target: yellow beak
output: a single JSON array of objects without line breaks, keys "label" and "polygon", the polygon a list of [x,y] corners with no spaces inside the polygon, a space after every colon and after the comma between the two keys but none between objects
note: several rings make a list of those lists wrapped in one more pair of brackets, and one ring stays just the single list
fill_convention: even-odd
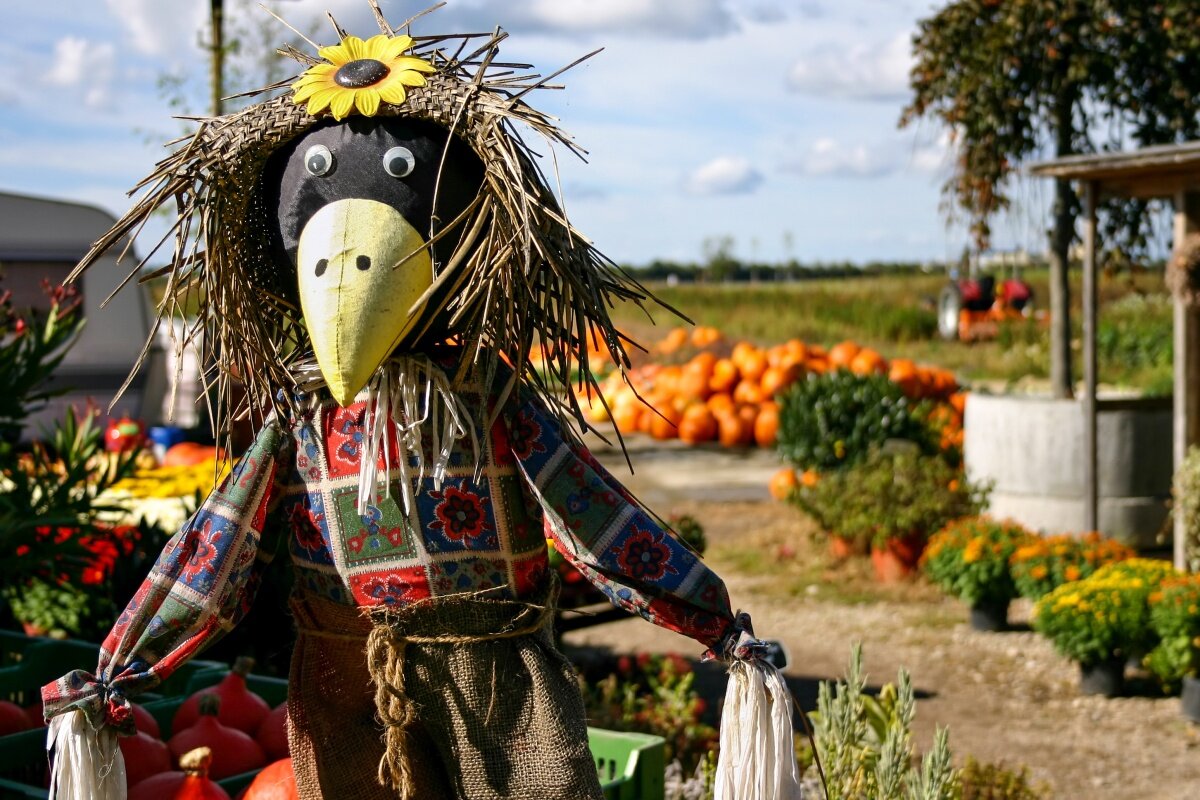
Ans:
[{"label": "yellow beak", "polygon": [[419,315],[413,307],[432,283],[432,261],[424,239],[398,211],[386,204],[368,199],[345,199],[325,206],[307,222],[299,239],[298,255],[299,289],[302,311],[319,367],[336,402],[348,406],[376,370],[410,330]]}]

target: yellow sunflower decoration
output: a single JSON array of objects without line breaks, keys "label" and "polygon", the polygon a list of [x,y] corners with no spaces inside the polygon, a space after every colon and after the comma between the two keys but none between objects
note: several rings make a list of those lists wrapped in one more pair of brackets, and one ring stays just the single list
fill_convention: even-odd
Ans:
[{"label": "yellow sunflower decoration", "polygon": [[406,100],[406,87],[418,87],[426,84],[424,73],[433,73],[436,67],[422,59],[404,53],[412,47],[413,39],[406,35],[392,37],[380,34],[364,40],[354,36],[346,36],[340,44],[321,48],[318,55],[329,62],[312,66],[292,85],[294,101],[299,104],[307,103],[307,112],[313,116],[328,108],[335,119],[342,120],[356,109],[363,117],[377,114],[381,101],[399,106]]}]

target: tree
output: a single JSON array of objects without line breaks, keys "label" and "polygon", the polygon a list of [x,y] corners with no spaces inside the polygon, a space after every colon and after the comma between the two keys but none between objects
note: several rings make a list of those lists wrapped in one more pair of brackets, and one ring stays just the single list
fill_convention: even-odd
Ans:
[{"label": "tree", "polygon": [[[987,246],[991,218],[1009,205],[1008,186],[1023,159],[1049,153],[1057,157],[1125,146],[1175,142],[1200,136],[1197,114],[1200,109],[1200,5],[1190,0],[957,0],[920,23],[914,42],[915,63],[909,78],[914,97],[901,116],[900,127],[931,116],[949,128],[956,149],[955,169],[943,188],[949,200],[968,215],[976,245]],[[1056,181],[1050,245],[1051,283],[1051,381],[1056,396],[1071,396],[1068,254],[1080,205],[1070,181]],[[1106,228],[1118,236],[1112,240],[1133,247],[1144,245],[1147,220],[1143,203],[1108,207]]]}]

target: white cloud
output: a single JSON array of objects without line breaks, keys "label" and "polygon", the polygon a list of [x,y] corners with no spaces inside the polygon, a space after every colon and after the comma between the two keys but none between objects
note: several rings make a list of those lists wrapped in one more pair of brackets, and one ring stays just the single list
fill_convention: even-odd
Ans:
[{"label": "white cloud", "polygon": [[829,137],[823,137],[813,141],[801,157],[784,165],[787,171],[814,177],[876,177],[888,174],[895,170],[896,165],[886,147],[871,147],[861,144],[847,144]]},{"label": "white cloud", "polygon": [[207,23],[209,3],[192,2],[184,4],[159,0],[107,0],[108,9],[117,22],[124,28],[127,38],[137,52],[151,56],[176,56],[182,51],[194,48],[198,31]]},{"label": "white cloud", "polygon": [[502,4],[494,2],[481,5],[450,7],[452,13],[440,15],[442,22],[457,17],[459,21],[468,21],[488,27],[498,24],[511,31],[525,31],[588,37],[615,33],[661,38],[702,39],[722,36],[738,29],[738,22],[722,0],[563,0],[510,0]]},{"label": "white cloud", "polygon": [[910,32],[901,32],[882,44],[857,44],[849,46],[828,46],[817,49],[795,61],[787,74],[786,83],[791,90],[820,97],[830,97],[860,100],[893,102],[905,99],[908,93],[908,76],[912,65],[911,36]]},{"label": "white cloud", "polygon": [[101,108],[107,101],[114,68],[115,50],[111,43],[93,43],[80,37],[66,36],[56,41],[51,66],[44,79],[51,85],[62,87],[77,87],[82,91],[84,104],[90,108]]},{"label": "white cloud", "polygon": [[746,194],[754,191],[763,183],[763,176],[745,159],[737,157],[720,156],[706,163],[694,170],[685,182],[686,188],[692,193],[717,195]]}]

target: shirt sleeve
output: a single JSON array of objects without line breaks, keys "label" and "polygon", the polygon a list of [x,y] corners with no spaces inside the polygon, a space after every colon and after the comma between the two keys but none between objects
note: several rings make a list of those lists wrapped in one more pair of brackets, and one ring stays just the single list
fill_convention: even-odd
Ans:
[{"label": "shirt sleeve", "polygon": [[262,541],[269,511],[278,501],[280,493],[275,488],[286,439],[276,423],[269,419],[252,446],[197,511],[167,543],[151,571],[117,620],[102,645],[95,675],[79,669],[42,688],[46,719],[73,709],[82,710],[95,730],[105,723],[128,731],[132,724],[129,698],[153,688],[193,656],[231,629],[246,615],[276,547]]},{"label": "shirt sleeve", "polygon": [[509,446],[542,508],[547,531],[555,548],[614,604],[667,629],[682,633],[711,648],[717,648],[735,627],[725,583],[692,551],[656,522],[585,448],[574,445],[562,435],[557,419],[535,400],[523,399],[510,422]]}]

